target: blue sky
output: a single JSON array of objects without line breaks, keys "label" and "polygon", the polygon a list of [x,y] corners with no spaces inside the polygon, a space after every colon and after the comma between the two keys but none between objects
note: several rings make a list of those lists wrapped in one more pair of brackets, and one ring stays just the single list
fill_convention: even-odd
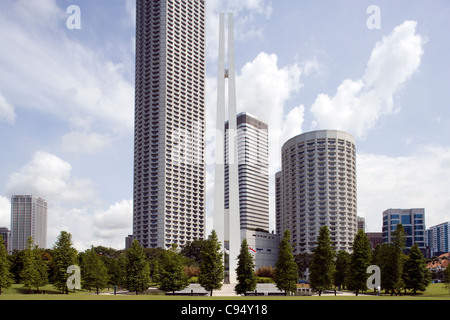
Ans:
[{"label": "blue sky", "polygon": [[[357,140],[358,214],[365,217],[368,231],[381,231],[381,211],[390,208],[425,207],[427,227],[450,220],[450,112],[447,95],[450,90],[450,36],[450,4],[444,0],[417,1],[293,0],[208,0],[207,7],[207,128],[214,128],[218,16],[219,12],[233,12],[235,16],[238,110],[252,113],[269,123],[271,175],[280,170],[279,150],[284,141],[297,134],[316,129],[341,129],[353,134]],[[120,248],[124,246],[124,237],[132,231],[132,194],[133,146],[135,7],[133,0],[1,0],[0,8],[0,225],[10,227],[10,195],[29,193],[40,195],[50,203],[48,245],[52,246],[61,229],[72,233],[75,245],[81,250],[93,244]],[[81,13],[81,29],[67,29],[67,19],[72,15],[65,10],[71,5],[78,5]],[[208,165],[207,184],[208,228],[211,224],[213,173]],[[379,9],[379,29],[371,29],[366,25],[374,13],[366,11],[371,4]],[[271,230],[274,222],[273,189],[271,176]],[[214,145],[207,137],[207,160]]]}]

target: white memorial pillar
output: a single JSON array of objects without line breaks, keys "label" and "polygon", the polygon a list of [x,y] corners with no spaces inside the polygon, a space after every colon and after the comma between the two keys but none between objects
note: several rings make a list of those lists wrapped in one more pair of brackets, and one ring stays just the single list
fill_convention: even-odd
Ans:
[{"label": "white memorial pillar", "polygon": [[[214,230],[216,231],[223,248],[225,248],[225,242],[228,242],[229,280],[231,284],[236,283],[236,277],[237,259],[241,245],[240,226],[239,193],[238,164],[236,109],[236,93],[234,45],[234,31],[233,16],[230,12],[228,15],[228,69],[225,68],[225,15],[220,13],[219,50],[218,73],[217,96],[217,116],[215,161],[214,224]],[[225,116],[225,79],[228,79],[228,128],[227,132],[228,136],[228,160],[224,158]],[[224,199],[225,196],[224,187],[225,178],[224,173],[225,160],[228,166],[229,200],[229,209],[225,210]]]}]

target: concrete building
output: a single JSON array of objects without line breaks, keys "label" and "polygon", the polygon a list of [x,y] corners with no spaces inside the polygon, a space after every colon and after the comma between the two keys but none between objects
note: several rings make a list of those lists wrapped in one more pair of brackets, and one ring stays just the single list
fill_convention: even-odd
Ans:
[{"label": "concrete building", "polygon": [[181,247],[192,240],[205,238],[205,143],[204,139],[205,127],[205,0],[174,1],[170,0],[153,1],[137,0],[136,7],[136,54],[135,111],[133,236],[144,248],[169,248],[173,243]]},{"label": "concrete building", "polygon": [[20,251],[26,249],[29,237],[33,238],[33,244],[46,250],[47,246],[47,201],[37,196],[29,195],[13,195],[11,198],[11,250],[18,250]]},{"label": "concrete building", "polygon": [[392,242],[392,233],[396,230],[398,223],[403,225],[406,235],[405,253],[408,253],[413,244],[417,244],[424,255],[426,255],[425,234],[426,229],[425,226],[425,208],[413,208],[411,209],[388,209],[383,212],[383,242]]},{"label": "concrete building", "polygon": [[366,233],[367,236],[371,245],[371,248],[374,249],[379,244],[383,243],[383,241],[382,232],[370,232]]},{"label": "concrete building", "polygon": [[294,253],[314,252],[320,228],[325,225],[329,227],[330,237],[336,250],[344,250],[350,252],[357,229],[356,153],[355,146],[355,140],[350,134],[335,130],[321,130],[302,134],[292,138],[283,145],[281,154],[282,166],[280,181],[280,190],[275,193],[282,199],[277,199],[281,204],[277,219],[278,228],[276,232],[282,234],[286,228],[290,230]]},{"label": "concrete building", "polygon": [[[240,229],[261,229],[269,231],[269,188],[268,165],[268,125],[251,114],[243,112],[237,115],[237,140],[238,162],[239,195]],[[228,183],[229,179],[228,166],[226,163],[225,168],[225,209],[229,209],[229,200]],[[228,158],[228,122],[225,123],[225,158]]]},{"label": "concrete building", "polygon": [[261,231],[255,230],[241,229],[241,238],[246,239],[249,246],[249,251],[255,259],[255,270],[261,267],[268,266],[275,268],[276,263],[278,259],[280,239],[280,235],[272,233]]},{"label": "concrete building", "polygon": [[426,232],[426,244],[429,249],[430,253],[430,257],[435,256],[439,256],[445,253],[450,252],[450,221],[449,221],[430,227]]}]

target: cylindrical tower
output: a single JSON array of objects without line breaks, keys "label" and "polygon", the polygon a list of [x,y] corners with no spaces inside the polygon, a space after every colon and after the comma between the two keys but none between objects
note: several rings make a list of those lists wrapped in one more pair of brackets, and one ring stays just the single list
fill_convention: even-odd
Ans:
[{"label": "cylindrical tower", "polygon": [[357,196],[355,139],[348,133],[335,130],[321,130],[302,134],[292,138],[285,143],[282,148],[282,171],[280,179],[280,198],[281,210],[279,222],[281,231],[289,229],[291,233],[291,238],[294,248],[294,253],[311,253],[315,250],[319,229],[326,224],[330,231],[330,236],[336,250],[351,251],[354,237],[357,231]]}]

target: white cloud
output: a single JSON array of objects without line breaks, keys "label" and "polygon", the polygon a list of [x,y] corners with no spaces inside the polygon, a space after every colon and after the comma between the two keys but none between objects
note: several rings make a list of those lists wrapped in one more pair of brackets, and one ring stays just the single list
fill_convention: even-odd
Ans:
[{"label": "white cloud", "polygon": [[96,192],[94,188],[93,183],[90,179],[82,179],[71,177],[71,172],[72,168],[69,163],[52,154],[41,151],[37,151],[31,160],[26,164],[17,172],[11,173],[6,188],[7,194],[11,195],[16,194],[31,194],[43,197],[49,200],[52,199],[63,202],[74,203],[80,201],[92,200],[95,196]]},{"label": "white cloud", "polygon": [[0,195],[0,227],[5,227],[10,228],[10,220],[11,212],[10,201],[9,199],[5,197]]},{"label": "white cloud", "polygon": [[[270,174],[274,174],[279,166],[279,154],[281,146],[285,141],[286,135],[295,132],[301,133],[301,126],[303,122],[303,113],[300,108],[296,108],[290,111],[287,109],[286,103],[293,94],[299,91],[302,86],[300,79],[302,72],[299,66],[295,64],[282,67],[278,67],[278,57],[274,54],[269,54],[262,52],[252,61],[245,64],[237,78],[237,108],[238,112],[248,112],[268,123],[269,131],[270,162],[271,166]],[[288,115],[285,117],[285,111],[289,111]],[[289,128],[291,124],[294,128]]]},{"label": "white cloud", "polygon": [[450,200],[448,193],[450,186],[450,147],[422,147],[416,154],[402,157],[391,157],[383,155],[369,154],[357,154],[358,192],[358,215],[365,216],[369,231],[381,231],[382,223],[381,217],[384,210],[391,208],[425,208],[427,228],[449,220],[450,214]]},{"label": "white cloud", "polygon": [[323,129],[339,129],[347,131],[359,138],[364,139],[369,131],[374,128],[381,117],[387,115],[393,114],[400,109],[394,107],[394,97],[401,87],[419,68],[423,52],[424,39],[416,33],[417,21],[406,21],[394,29],[390,34],[377,43],[371,54],[365,73],[361,79],[355,80],[345,79],[338,88],[333,98],[325,94],[319,94],[311,107],[311,111],[314,117],[314,127],[319,127]]},{"label": "white cloud", "polygon": [[105,239],[112,239],[116,238],[117,240],[117,235],[120,235],[119,240],[122,244],[124,241],[124,237],[128,234],[132,232],[132,222],[133,204],[133,200],[124,200],[115,204],[110,206],[107,210],[102,210],[96,211],[94,215],[95,233],[98,237]]},{"label": "white cloud", "polygon": [[67,134],[62,137],[62,150],[69,153],[73,153],[94,154],[99,152],[111,146],[113,141],[112,137],[108,134],[99,134],[94,132],[90,133],[79,131],[75,131]]},{"label": "white cloud", "polygon": [[14,106],[13,106],[9,103],[7,101],[4,97],[0,91],[0,122],[5,122],[11,124],[15,122],[16,117],[15,110]]}]

